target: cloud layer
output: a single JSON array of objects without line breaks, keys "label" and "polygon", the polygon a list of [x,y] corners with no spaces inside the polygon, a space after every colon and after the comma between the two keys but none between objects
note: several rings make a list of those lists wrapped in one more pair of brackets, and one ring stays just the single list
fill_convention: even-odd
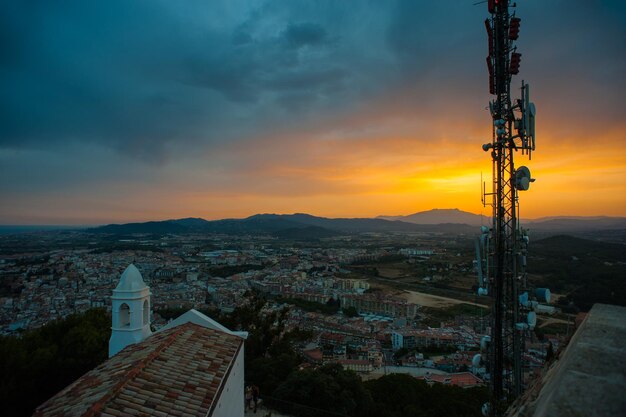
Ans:
[{"label": "cloud layer", "polygon": [[[490,131],[486,103],[484,5],[442,2],[306,1],[72,1],[61,2],[9,2],[0,16],[0,188],[0,223],[62,222],[91,223],[193,215],[211,217],[241,216],[262,211],[304,211],[325,215],[367,215],[405,213],[450,204],[474,211],[481,210],[477,193],[480,171],[490,172],[488,159],[479,149]],[[598,174],[598,167],[610,170],[606,180],[624,196],[617,183],[626,176],[623,93],[626,89],[626,7],[620,2],[562,1],[519,1],[518,14],[523,19],[519,47],[523,54],[521,75],[530,82],[539,113],[540,148],[535,165],[552,173],[546,190],[537,184],[538,196],[557,195],[548,212],[528,201],[533,214],[626,214],[626,201],[617,194],[602,197],[597,188],[559,197],[563,186],[552,178],[572,170],[573,180]],[[600,194],[605,207],[571,206],[589,200],[588,193]],[[576,156],[584,150],[599,157],[587,161]]]}]

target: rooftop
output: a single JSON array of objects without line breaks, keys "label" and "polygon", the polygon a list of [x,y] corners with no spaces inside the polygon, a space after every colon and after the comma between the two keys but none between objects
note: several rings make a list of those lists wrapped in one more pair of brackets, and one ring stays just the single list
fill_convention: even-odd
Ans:
[{"label": "rooftop", "polygon": [[139,343],[131,345],[83,376],[36,409],[35,416],[102,416],[147,415],[157,416],[174,415],[209,415],[214,399],[218,396],[222,382],[226,378],[243,343],[241,337],[191,323],[186,323],[158,333]]}]

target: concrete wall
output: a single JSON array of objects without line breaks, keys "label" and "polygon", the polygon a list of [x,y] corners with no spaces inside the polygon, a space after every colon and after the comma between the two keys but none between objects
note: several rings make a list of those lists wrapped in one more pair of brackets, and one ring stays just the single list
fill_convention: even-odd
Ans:
[{"label": "concrete wall", "polygon": [[514,417],[570,417],[574,416],[595,417],[613,417],[626,415],[626,307],[596,304],[570,341],[565,351],[546,372],[539,384],[528,390],[520,400],[508,411],[507,416]]}]

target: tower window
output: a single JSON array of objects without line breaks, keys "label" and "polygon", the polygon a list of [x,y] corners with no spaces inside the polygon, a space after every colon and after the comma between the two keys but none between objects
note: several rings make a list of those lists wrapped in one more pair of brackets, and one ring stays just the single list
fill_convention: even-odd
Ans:
[{"label": "tower window", "polygon": [[120,306],[119,313],[119,327],[129,327],[130,325],[130,309],[128,305],[129,304],[124,303]]}]

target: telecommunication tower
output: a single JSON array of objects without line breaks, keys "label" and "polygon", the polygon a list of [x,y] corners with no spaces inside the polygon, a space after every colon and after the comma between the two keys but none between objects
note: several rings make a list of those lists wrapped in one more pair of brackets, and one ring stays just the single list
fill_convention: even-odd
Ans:
[{"label": "telecommunication tower", "polygon": [[515,167],[514,156],[517,152],[530,158],[535,148],[535,107],[529,98],[529,85],[521,81],[521,98],[512,99],[511,82],[512,76],[518,74],[522,55],[518,52],[515,43],[519,36],[521,18],[516,17],[514,9],[517,5],[506,0],[487,0],[489,16],[485,21],[489,44],[489,53],[486,59],[489,75],[489,91],[494,97],[488,105],[493,120],[491,141],[482,146],[483,150],[490,153],[492,160],[492,182],[491,192],[483,183],[483,204],[492,206],[492,227],[483,226],[476,244],[479,294],[492,296],[491,335],[484,337],[481,346],[482,353],[474,362],[485,362],[492,393],[491,401],[483,406],[483,414],[491,416],[501,416],[509,403],[522,393],[524,388],[522,355],[526,338],[531,336],[536,323],[535,309],[540,301],[549,303],[549,289],[539,289],[531,294],[526,277],[526,258],[528,243],[528,234],[519,225],[519,192],[528,190],[532,179],[529,169],[524,166]]}]

